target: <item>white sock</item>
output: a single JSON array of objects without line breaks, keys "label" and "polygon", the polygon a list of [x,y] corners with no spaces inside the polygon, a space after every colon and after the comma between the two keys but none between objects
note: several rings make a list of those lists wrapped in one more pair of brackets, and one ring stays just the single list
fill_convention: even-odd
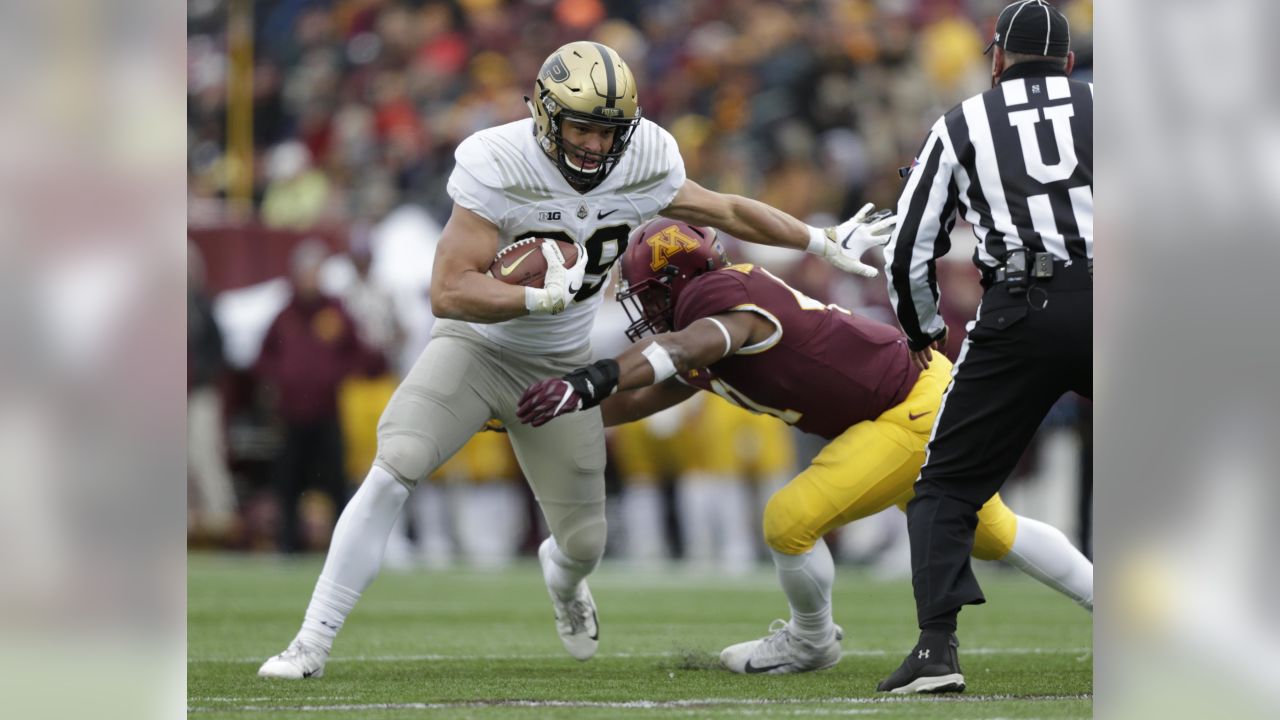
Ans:
[{"label": "white sock", "polygon": [[1061,531],[1051,525],[1029,518],[1017,516],[1017,533],[1011,550],[1004,559],[1012,565],[1050,587],[1062,593],[1092,613],[1093,607],[1093,565],[1080,551],[1075,548]]},{"label": "white sock", "polygon": [[595,569],[599,562],[599,558],[589,562],[577,561],[570,558],[563,553],[555,542],[554,537],[549,537],[547,541],[551,544],[551,551],[549,555],[551,562],[543,568],[545,582],[561,601],[569,601],[575,596],[579,583]]},{"label": "white sock", "polygon": [[310,645],[329,651],[335,636],[362,593],[378,573],[389,536],[409,491],[389,473],[375,465],[345,508],[337,522],[323,569],[305,614],[299,637]]},{"label": "white sock", "polygon": [[811,551],[800,555],[789,555],[771,549],[779,581],[789,602],[792,618],[791,622],[796,634],[802,638],[817,641],[825,641],[834,631],[832,616],[831,595],[835,571],[833,559],[824,540],[820,538]]}]

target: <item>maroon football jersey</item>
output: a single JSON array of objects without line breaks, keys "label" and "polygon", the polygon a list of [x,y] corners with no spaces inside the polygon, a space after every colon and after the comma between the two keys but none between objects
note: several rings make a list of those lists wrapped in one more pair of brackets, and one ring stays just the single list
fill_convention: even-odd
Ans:
[{"label": "maroon football jersey", "polygon": [[779,329],[765,341],[741,348],[737,354],[714,363],[710,368],[688,372],[679,378],[693,387],[714,392],[747,409],[776,416],[806,432],[832,439],[858,422],[874,418],[903,401],[920,373],[911,362],[905,336],[894,327],[852,314],[836,306],[828,306],[799,293],[762,268],[741,263],[696,277],[679,296],[675,311],[675,330],[682,330],[696,320],[730,311],[753,311],[769,320]]}]

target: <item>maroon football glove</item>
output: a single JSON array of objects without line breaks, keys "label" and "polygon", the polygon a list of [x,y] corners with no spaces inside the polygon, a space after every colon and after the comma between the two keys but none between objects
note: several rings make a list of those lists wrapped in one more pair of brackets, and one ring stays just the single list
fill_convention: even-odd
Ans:
[{"label": "maroon football glove", "polygon": [[537,427],[561,415],[580,410],[582,406],[582,400],[569,382],[558,377],[539,381],[525,390],[520,400],[517,410],[518,419],[522,422]]},{"label": "maroon football glove", "polygon": [[527,388],[521,397],[517,410],[518,419],[522,422],[537,427],[561,415],[597,406],[616,389],[619,378],[619,366],[615,360],[606,359],[575,370],[559,379],[545,379]]}]

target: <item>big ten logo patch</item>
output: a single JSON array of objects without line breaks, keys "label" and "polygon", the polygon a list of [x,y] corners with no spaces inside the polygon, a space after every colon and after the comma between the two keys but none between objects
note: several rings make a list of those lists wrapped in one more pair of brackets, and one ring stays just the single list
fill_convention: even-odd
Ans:
[{"label": "big ten logo patch", "polygon": [[672,225],[646,239],[652,250],[651,269],[655,271],[659,270],[667,265],[671,256],[679,252],[695,251],[699,246],[698,241],[681,232],[678,226]]},{"label": "big ten logo patch", "polygon": [[539,214],[539,220],[545,221],[550,220],[561,220],[561,211],[541,211]]}]

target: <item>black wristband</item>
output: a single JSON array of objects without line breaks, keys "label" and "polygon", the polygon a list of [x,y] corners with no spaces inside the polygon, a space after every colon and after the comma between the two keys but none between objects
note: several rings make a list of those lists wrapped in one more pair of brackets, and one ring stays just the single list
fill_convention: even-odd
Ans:
[{"label": "black wristband", "polygon": [[562,377],[569,383],[582,400],[582,409],[594,407],[614,392],[619,381],[620,371],[618,362],[613,359],[605,359],[575,370]]}]

